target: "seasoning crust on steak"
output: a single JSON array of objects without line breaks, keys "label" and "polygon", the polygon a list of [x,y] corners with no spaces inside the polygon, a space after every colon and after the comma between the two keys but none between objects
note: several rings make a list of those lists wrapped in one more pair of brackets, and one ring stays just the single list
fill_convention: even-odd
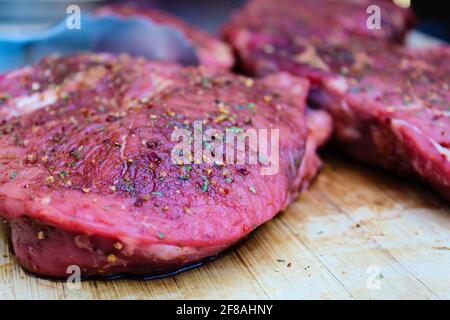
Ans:
[{"label": "seasoning crust on steak", "polygon": [[[415,174],[432,184],[445,198],[450,199],[450,127],[449,112],[450,104],[449,47],[445,46],[422,51],[407,49],[385,41],[343,28],[325,28],[320,21],[315,25],[305,17],[306,13],[299,10],[308,1],[296,2],[297,6],[291,0],[282,0],[273,6],[264,1],[250,1],[241,11],[236,13],[224,30],[225,37],[237,52],[240,59],[239,63],[247,74],[261,76],[276,72],[284,71],[295,75],[309,78],[313,85],[308,99],[311,105],[328,111],[333,115],[336,141],[339,147],[355,157],[369,163],[378,165],[402,174]],[[258,13],[248,8],[274,11],[271,19],[257,20]],[[309,11],[310,16],[321,13]],[[325,5],[328,1],[317,1]]]},{"label": "seasoning crust on steak", "polygon": [[[293,198],[314,176],[320,164],[314,150],[327,139],[330,132],[330,120],[323,111],[305,112],[305,101],[309,85],[307,80],[280,73],[257,80],[203,68],[185,68],[167,63],[149,62],[143,59],[105,54],[81,54],[63,58],[49,57],[36,64],[0,76],[0,133],[0,215],[10,223],[12,244],[19,263],[26,269],[36,274],[54,277],[66,277],[68,265],[79,265],[83,276],[108,275],[123,273],[144,275],[166,273],[215,255],[238,241],[286,207]],[[261,164],[174,164],[170,155],[176,143],[170,139],[175,128],[191,129],[194,120],[201,120],[205,128],[245,130],[249,128],[280,129],[280,169],[275,175],[260,175]],[[323,126],[320,131],[306,124],[306,117]]]}]

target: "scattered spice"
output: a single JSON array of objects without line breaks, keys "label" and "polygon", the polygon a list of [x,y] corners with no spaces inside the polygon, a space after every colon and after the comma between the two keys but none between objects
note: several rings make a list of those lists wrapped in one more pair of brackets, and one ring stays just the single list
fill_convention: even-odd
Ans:
[{"label": "scattered spice", "polygon": [[253,87],[254,83],[254,80],[250,78],[247,78],[244,83],[245,83],[245,86],[250,88]]},{"label": "scattered spice", "polygon": [[62,180],[65,180],[67,178],[68,174],[66,171],[61,171],[60,170],[59,175]]},{"label": "scattered spice", "polygon": [[140,97],[140,102],[143,104],[147,104],[150,100],[150,98],[148,97],[142,97],[141,99]]},{"label": "scattered spice", "polygon": [[249,172],[246,168],[242,168],[238,170],[239,174],[243,176],[245,176],[249,174]]},{"label": "scattered spice", "polygon": [[134,205],[134,206],[138,207],[142,207],[144,203],[145,200],[143,198],[139,197],[135,200]]},{"label": "scattered spice", "polygon": [[49,176],[45,179],[45,183],[48,185],[50,185],[54,183],[55,181],[55,180],[53,176]]},{"label": "scattered spice", "polygon": [[171,111],[173,110],[168,109],[167,111],[166,109],[166,114],[171,117],[174,117],[176,115],[175,112]]},{"label": "scattered spice", "polygon": [[219,105],[219,109],[218,107],[219,113],[220,113],[224,115],[226,115],[230,114],[230,111],[223,105]]},{"label": "scattered spice", "polygon": [[210,82],[209,78],[205,77],[202,77],[201,82],[203,87],[211,87],[211,82]]},{"label": "scattered spice", "polygon": [[209,182],[208,177],[204,176],[201,176],[201,177],[204,181],[201,187],[201,191],[204,192],[206,192],[208,190]]},{"label": "scattered spice", "polygon": [[118,242],[114,243],[113,247],[117,250],[122,250],[123,248],[123,244],[121,242]]},{"label": "scattered spice", "polygon": [[17,172],[11,172],[9,176],[10,181],[11,180],[14,180],[17,176]]},{"label": "scattered spice", "polygon": [[266,95],[263,97],[263,101],[267,103],[270,103],[272,100],[272,96],[268,95]]},{"label": "scattered spice", "polygon": [[40,240],[44,240],[46,237],[45,233],[43,231],[39,231],[38,233],[37,231],[37,239]]},{"label": "scattered spice", "polygon": [[26,157],[27,161],[30,162],[34,162],[36,158],[34,154],[28,154]]},{"label": "scattered spice", "polygon": [[33,82],[31,88],[33,91],[38,91],[40,88],[40,84],[37,82]]},{"label": "scattered spice", "polygon": [[7,93],[3,92],[5,93],[0,93],[0,102],[3,102],[11,98],[11,96]]},{"label": "scattered spice", "polygon": [[68,100],[69,98],[70,97],[68,92],[64,92],[61,94],[61,98],[64,100]]},{"label": "scattered spice", "polygon": [[248,117],[245,117],[244,119],[244,123],[248,125],[252,123],[252,118]]},{"label": "scattered spice", "polygon": [[157,148],[158,144],[158,142],[154,140],[152,140],[145,143],[145,144],[147,148],[152,150]]},{"label": "scattered spice", "polygon": [[80,150],[74,150],[70,152],[70,156],[72,156],[75,160],[79,160],[81,159],[81,155]]}]

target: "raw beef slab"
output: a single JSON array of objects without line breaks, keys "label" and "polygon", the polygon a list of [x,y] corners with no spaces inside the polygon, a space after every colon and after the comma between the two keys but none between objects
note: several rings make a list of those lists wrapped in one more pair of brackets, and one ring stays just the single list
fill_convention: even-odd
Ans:
[{"label": "raw beef slab", "polygon": [[339,67],[350,71],[344,75],[333,78],[324,78],[323,87],[313,89],[310,95],[311,105],[328,110],[333,117],[337,142],[340,148],[356,158],[371,164],[376,164],[401,174],[415,174],[432,184],[446,199],[450,198],[450,70],[448,62],[450,58],[450,49],[446,47],[417,52],[394,48],[372,55],[366,54],[367,60],[359,71],[355,66],[358,56],[363,58],[366,51],[351,50],[354,58],[350,64],[345,63]]},{"label": "raw beef slab", "polygon": [[[276,34],[282,31],[290,33],[294,41],[296,36],[301,37],[305,32],[319,36],[329,36],[332,40],[333,34],[341,32],[373,38],[391,42],[402,42],[408,32],[415,24],[415,17],[411,10],[398,7],[388,0],[281,0],[277,1],[265,0],[249,0],[231,16],[229,22],[224,29],[224,34],[228,37],[233,37],[232,31],[245,29],[254,33],[269,34]],[[369,6],[377,6],[380,11],[380,28],[369,29],[367,24],[371,11]]]},{"label": "raw beef slab", "polygon": [[[260,76],[282,71],[309,78],[312,83],[312,89],[309,98],[311,105],[329,111],[334,118],[335,136],[338,146],[355,157],[369,163],[378,165],[401,174],[414,174],[429,182],[446,198],[450,199],[450,124],[449,120],[450,96],[449,89],[450,83],[449,50],[446,46],[425,51],[408,50],[388,42],[340,27],[327,28],[320,20],[315,25],[305,18],[305,13],[295,7],[290,0],[282,0],[271,6],[264,1],[250,1],[242,11],[236,13],[224,30],[224,35],[236,51],[240,59],[239,64],[248,74]],[[274,11],[271,19],[257,20],[251,7]],[[285,14],[286,8],[283,4],[291,4],[290,15]],[[309,1],[298,1],[299,8]],[[317,1],[325,5],[329,1]]]},{"label": "raw beef slab", "polygon": [[[331,121],[323,111],[305,111],[305,100],[310,85],[307,80],[280,73],[257,80],[203,68],[184,68],[175,65],[106,54],[83,54],[63,58],[48,57],[36,65],[23,68],[0,76],[0,215],[10,223],[12,244],[19,263],[27,270],[42,276],[62,278],[67,277],[67,268],[72,265],[80,266],[82,277],[122,274],[153,275],[170,272],[217,254],[240,240],[286,207],[314,176],[321,163],[315,153],[315,148],[325,142],[331,130]],[[201,120],[205,128],[245,130],[249,128],[280,129],[280,169],[275,175],[261,175],[262,164],[174,164],[170,156],[174,146],[171,135],[175,128],[192,129],[193,120]]]}]

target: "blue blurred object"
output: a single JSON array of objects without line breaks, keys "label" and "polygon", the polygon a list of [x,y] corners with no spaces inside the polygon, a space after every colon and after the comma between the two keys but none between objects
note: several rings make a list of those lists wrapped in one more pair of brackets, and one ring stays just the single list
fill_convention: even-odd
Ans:
[{"label": "blue blurred object", "polygon": [[30,32],[0,33],[0,72],[2,72],[35,62],[47,55],[56,53],[61,55],[65,55],[78,52],[97,52],[126,53],[137,56],[142,56],[149,59],[175,62],[185,65],[198,65],[198,59],[195,50],[188,40],[177,30],[171,27],[154,23],[148,20],[139,18],[123,18],[112,16],[93,17],[87,14],[81,14],[81,29],[68,29],[65,20],[48,29]]}]

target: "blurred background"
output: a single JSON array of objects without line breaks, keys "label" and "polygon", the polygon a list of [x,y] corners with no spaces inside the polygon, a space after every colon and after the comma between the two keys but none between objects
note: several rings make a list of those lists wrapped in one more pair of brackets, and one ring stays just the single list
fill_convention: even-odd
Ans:
[{"label": "blurred background", "polygon": [[[67,5],[76,4],[80,6],[82,10],[89,10],[105,4],[130,2],[145,6],[155,6],[179,15],[189,22],[213,32],[217,31],[221,24],[225,21],[232,10],[242,4],[245,0],[143,0],[139,1],[99,0],[74,0],[70,1],[62,0],[0,0],[0,32],[5,32],[19,28],[26,30],[43,27],[57,23],[65,17]],[[418,29],[424,32],[450,42],[450,19],[446,4],[450,1],[442,0],[411,0],[411,4],[419,19]]]}]

